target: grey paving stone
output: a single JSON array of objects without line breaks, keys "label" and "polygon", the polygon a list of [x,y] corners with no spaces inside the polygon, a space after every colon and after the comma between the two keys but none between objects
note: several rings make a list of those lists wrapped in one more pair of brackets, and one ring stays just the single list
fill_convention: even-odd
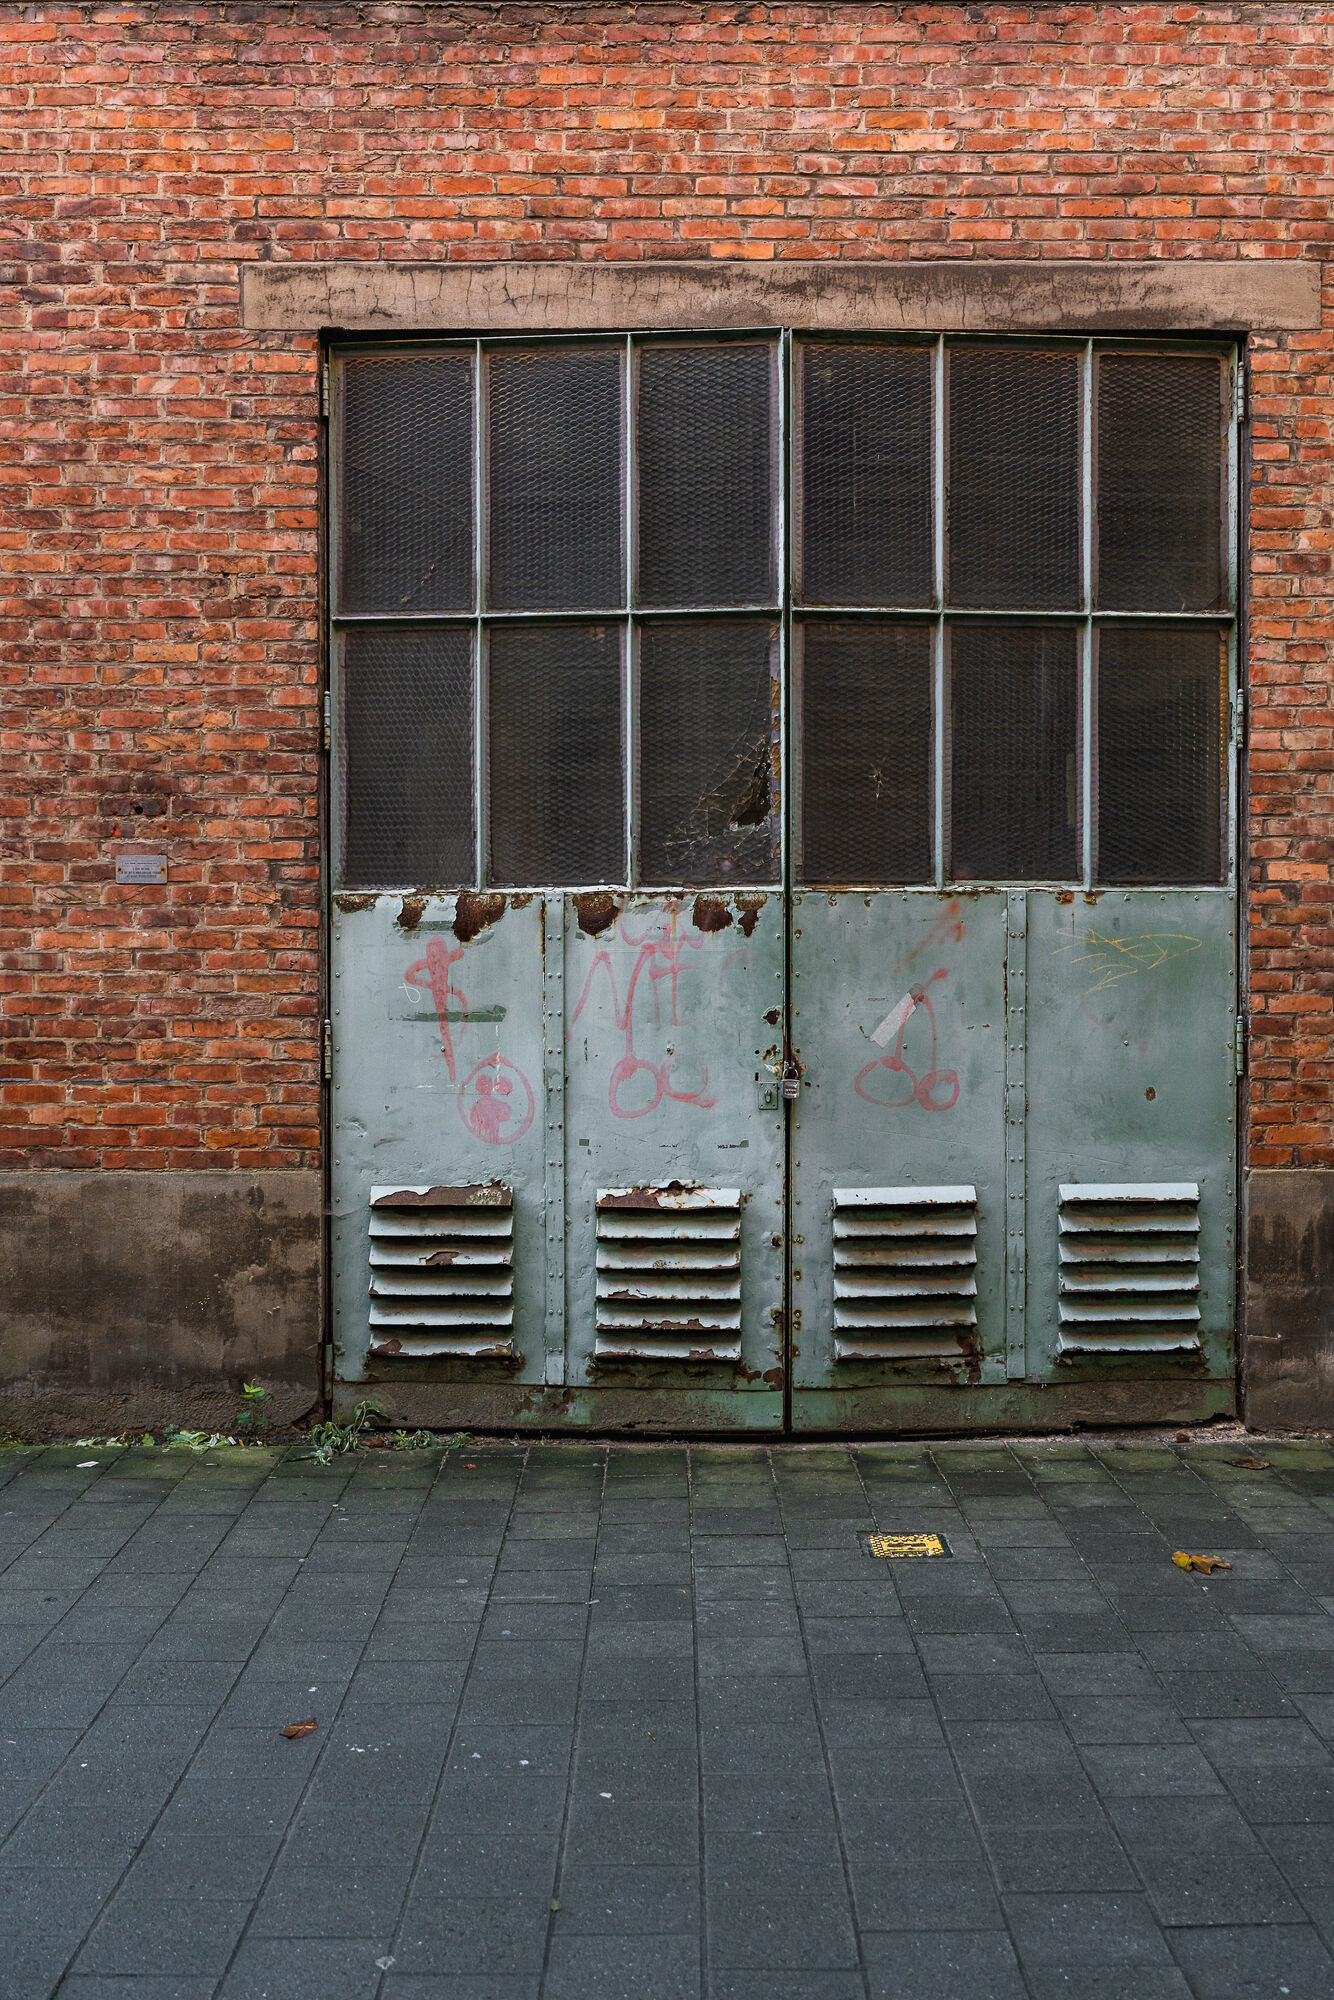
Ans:
[{"label": "grey paving stone", "polygon": [[1107,1809],[1124,1846],[1137,1865],[1160,1923],[1169,1926],[1208,1924],[1268,1924],[1300,1921],[1303,1912],[1256,1836],[1229,1798],[1112,1798]]},{"label": "grey paving stone", "polygon": [[1058,1712],[1037,1673],[1000,1673],[936,1672],[929,1677],[929,1689],[945,1720],[1056,1720]]},{"label": "grey paving stone", "polygon": [[1202,1929],[1182,1928],[1171,1933],[1172,1950],[1200,2000],[1259,2000],[1287,1992],[1296,2000],[1329,2000],[1334,1993],[1334,1960],[1313,1927],[1299,1924],[1252,1926],[1222,1923]]},{"label": "grey paving stone", "polygon": [[658,1935],[642,1939],[578,1937],[553,1937],[542,1991],[544,2000],[639,2000],[651,1993],[655,2000],[696,2000],[700,1990],[700,1946],[695,1936]]},{"label": "grey paving stone", "polygon": [[197,1900],[236,1901],[255,1898],[278,1851],[279,1841],[274,1835],[174,1835],[155,1832],[138,1854],[125,1882],[126,1890],[142,1901]]},{"label": "grey paving stone", "polygon": [[865,2000],[866,1988],[860,1971],[804,1971],[788,1975],[770,1970],[755,1974],[721,1970],[709,1975],[705,1989],[706,2000]]},{"label": "grey paving stone", "polygon": [[573,1934],[637,1936],[664,1933],[683,1935],[698,1930],[700,1923],[700,1874],[698,1866],[596,1863],[568,1856],[559,1880],[559,1909],[554,1935],[558,1938]]},{"label": "grey paving stone", "polygon": [[386,1973],[382,1990],[385,2000],[538,2000],[542,1982],[538,1974],[509,1977],[500,1975],[417,1976],[410,1974],[401,1977],[392,1969]]},{"label": "grey paving stone", "polygon": [[1100,1809],[1072,1822],[1068,1820],[1038,1825],[997,1820],[984,1827],[985,1842],[997,1881],[1004,1892],[1086,1894],[1136,1891],[1141,1880],[1114,1827]]},{"label": "grey paving stone", "polygon": [[943,1934],[901,1931],[863,1934],[870,2000],[959,2000],[1027,2000],[1028,1992],[1009,1937],[1002,1929],[976,1931],[957,1930]]},{"label": "grey paving stone", "polygon": [[376,1962],[391,1955],[389,1939],[263,1939],[246,1937],[217,1990],[218,2000],[370,2000],[377,1992],[384,1971]]},{"label": "grey paving stone", "polygon": [[1071,1968],[1114,1966],[1132,1978],[1140,1966],[1170,1966],[1172,1957],[1146,1898],[1137,1894],[1008,1893],[1003,1902],[1015,1948],[1026,1971],[1039,1966]]},{"label": "grey paving stone", "polygon": [[1151,1743],[1084,1745],[1083,1762],[1099,1794],[1105,1798],[1124,1796],[1222,1795],[1224,1787],[1203,1752],[1191,1744],[1155,1742]]},{"label": "grey paving stone", "polygon": [[549,1897],[536,1894],[499,1893],[489,1896],[460,1896],[419,1879],[412,1889],[393,1948],[396,1969],[401,1973],[517,1975],[541,1973],[550,1923]]},{"label": "grey paving stone", "polygon": [[1334,1880],[1334,1826],[1327,1822],[1301,1822],[1294,1824],[1270,1824],[1258,1829],[1259,1836],[1289,1883],[1299,1889],[1313,1888],[1327,1891]]},{"label": "grey paving stone", "polygon": [[[510,1999],[556,1993],[699,1992],[699,1863],[707,1864],[709,1995],[848,2000],[861,1989],[849,1887],[863,1926],[870,1995],[1182,2000],[1187,1992],[1276,1991],[1241,1953],[1186,1965],[1076,1922],[1019,1975],[995,1897],[1149,1912],[1149,1937],[1237,1928],[1316,1937],[1328,1897],[1334,1679],[1334,1489],[1302,1499],[1263,1479],[1264,1504],[1216,1504],[1170,1453],[1050,1445],[941,1447],[938,1478],[923,1447],[704,1448],[689,1454],[697,1542],[690,1584],[685,1452],[553,1445],[359,1460],[332,1473],[275,1455],[190,1464],[151,1512],[159,1487],[107,1473],[89,1501],[47,1457],[48,1497],[16,1478],[1,1503],[0,1660],[21,1669],[5,1690],[45,1695],[38,1663],[58,1659],[52,1698],[101,1701],[66,1724],[0,1731],[0,1888],[44,1911],[14,1961],[15,2000],[49,2000],[73,1954],[112,1940],[125,1911],[192,1911],[175,1949],[244,1918],[229,1971],[78,1969],[64,1991],[215,1995],[383,1993],[386,2000]],[[853,1462],[863,1468],[881,1525],[944,1525],[956,1562],[897,1571],[863,1557],[854,1535],[868,1517]],[[1236,1550],[1231,1593],[1171,1572],[1173,1545]],[[121,1636],[130,1660],[106,1699],[94,1650]],[[317,1736],[285,1744],[280,1725],[313,1711]],[[1278,1564],[1303,1562],[1306,1594]]]},{"label": "grey paving stone", "polygon": [[210,2000],[217,1982],[212,1977],[190,1978],[149,1975],[73,1975],[62,1980],[58,1990],[62,2000]]},{"label": "grey paving stone", "polygon": [[71,1969],[79,1973],[219,1978],[224,1973],[250,1913],[249,1901],[209,1898],[144,1896],[129,1886],[114,1897],[88,1936]]},{"label": "grey paving stone", "polygon": [[284,1855],[274,1870],[250,1919],[249,1934],[254,1937],[309,1938],[355,1938],[393,1931],[407,1895],[408,1873],[399,1865],[375,1862],[373,1842],[364,1844],[371,1851],[358,1858],[361,1840],[349,1829],[348,1851],[337,1862],[314,1866],[291,1864]]}]

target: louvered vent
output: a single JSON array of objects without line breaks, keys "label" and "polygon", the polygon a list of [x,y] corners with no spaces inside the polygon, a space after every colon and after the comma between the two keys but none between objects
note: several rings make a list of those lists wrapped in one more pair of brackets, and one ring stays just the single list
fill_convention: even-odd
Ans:
[{"label": "louvered vent", "polygon": [[971,1186],[835,1189],[833,1194],[834,1344],[836,1360],[958,1358],[962,1349],[973,1347],[976,1322],[977,1191]]},{"label": "louvered vent", "polygon": [[739,1361],[741,1357],[740,1189],[687,1186],[677,1182],[597,1191],[596,1357],[600,1360]]},{"label": "louvered vent", "polygon": [[1069,1353],[1199,1350],[1199,1188],[1193,1183],[1060,1186],[1060,1304],[1059,1351]]},{"label": "louvered vent", "polygon": [[509,1357],[513,1355],[513,1195],[508,1185],[494,1183],[487,1185],[372,1188],[370,1224],[370,1354],[378,1359],[435,1356]]}]

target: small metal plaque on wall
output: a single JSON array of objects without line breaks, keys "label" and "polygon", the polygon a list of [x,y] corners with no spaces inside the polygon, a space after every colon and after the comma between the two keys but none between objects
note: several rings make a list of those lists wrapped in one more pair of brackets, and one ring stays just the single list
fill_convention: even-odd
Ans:
[{"label": "small metal plaque on wall", "polygon": [[167,856],[163,854],[135,853],[115,856],[115,879],[118,884],[161,884],[167,881]]}]

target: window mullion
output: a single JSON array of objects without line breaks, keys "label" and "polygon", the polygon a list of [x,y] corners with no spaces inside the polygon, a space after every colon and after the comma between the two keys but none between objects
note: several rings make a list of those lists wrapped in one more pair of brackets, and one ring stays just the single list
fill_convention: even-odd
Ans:
[{"label": "window mullion", "polygon": [[485,597],[487,528],[485,458],[486,401],[484,353],[480,339],[474,343],[474,428],[473,451],[474,577],[473,711],[475,880],[480,887],[487,882],[488,854],[489,757],[484,609]]},{"label": "window mullion", "polygon": [[624,505],[624,594],[626,609],[623,635],[624,743],[625,765],[625,880],[632,888],[639,881],[639,667],[636,618],[637,588],[637,487],[634,414],[635,342],[628,333],[625,340],[623,441]]},{"label": "window mullion", "polygon": [[945,343],[943,334],[937,338],[934,357],[933,430],[933,587],[936,618],[932,654],[933,691],[932,772],[934,878],[937,889],[945,887],[946,871],[946,763],[948,747],[946,720],[946,632],[945,628],[947,477],[947,388]]},{"label": "window mullion", "polygon": [[1080,503],[1082,628],[1079,651],[1080,684],[1078,710],[1080,720],[1079,779],[1077,794],[1081,849],[1081,872],[1084,888],[1092,887],[1096,863],[1095,853],[1094,694],[1094,633],[1093,629],[1095,494],[1094,448],[1094,343],[1089,339],[1084,348],[1081,387],[1081,486]]}]

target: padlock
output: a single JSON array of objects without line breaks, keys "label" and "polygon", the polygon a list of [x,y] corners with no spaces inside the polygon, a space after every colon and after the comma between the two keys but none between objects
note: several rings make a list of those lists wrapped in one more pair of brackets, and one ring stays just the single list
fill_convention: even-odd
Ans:
[{"label": "padlock", "polygon": [[789,1059],[784,1066],[781,1082],[781,1094],[784,1101],[795,1101],[799,1095],[802,1074],[801,1067],[795,1060]]}]

